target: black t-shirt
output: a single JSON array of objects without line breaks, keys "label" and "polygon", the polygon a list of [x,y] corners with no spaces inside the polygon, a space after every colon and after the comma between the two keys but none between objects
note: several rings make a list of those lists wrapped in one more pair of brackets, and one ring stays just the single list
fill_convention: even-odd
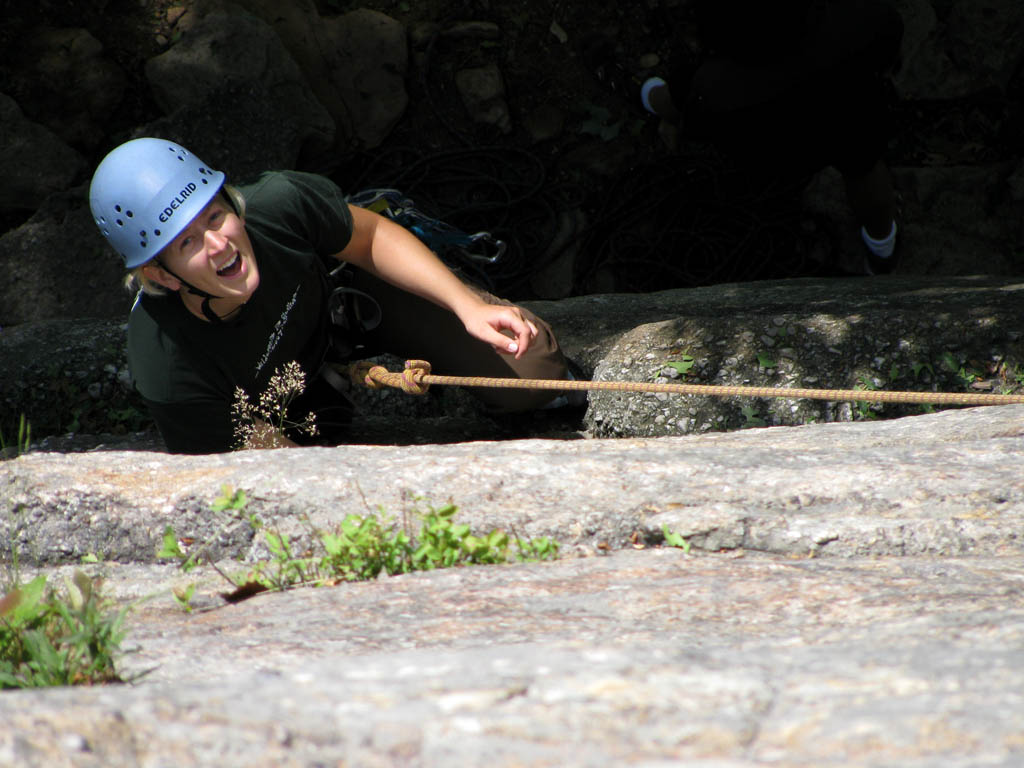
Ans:
[{"label": "black t-shirt", "polygon": [[[260,286],[232,320],[217,325],[197,318],[185,307],[177,293],[157,297],[141,293],[132,309],[128,325],[128,360],[135,386],[145,400],[170,451],[185,453],[210,453],[230,450],[235,442],[231,411],[236,387],[241,387],[255,403],[266,389],[270,377],[288,362],[297,362],[311,384],[329,348],[329,324],[326,308],[330,290],[327,269],[338,264],[331,258],[348,244],[352,231],[352,219],[340,188],[324,177],[291,171],[265,173],[253,184],[240,188],[246,200],[245,222],[260,274]],[[304,412],[314,407],[307,396],[305,406],[289,412],[289,420],[301,421]]]}]

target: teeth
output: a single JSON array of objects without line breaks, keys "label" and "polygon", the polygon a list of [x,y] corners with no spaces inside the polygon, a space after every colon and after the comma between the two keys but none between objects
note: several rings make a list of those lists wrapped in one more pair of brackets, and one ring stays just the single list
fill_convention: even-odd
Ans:
[{"label": "teeth", "polygon": [[231,267],[239,258],[239,254],[236,252],[231,260],[216,270],[219,274],[220,273]]}]

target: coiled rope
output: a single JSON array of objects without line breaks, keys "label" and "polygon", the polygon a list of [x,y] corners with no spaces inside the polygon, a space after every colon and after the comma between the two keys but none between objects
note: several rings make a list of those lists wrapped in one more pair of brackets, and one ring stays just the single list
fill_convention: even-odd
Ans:
[{"label": "coiled rope", "polygon": [[362,361],[349,365],[349,375],[355,381],[373,389],[392,387],[414,395],[425,395],[431,385],[450,385],[470,387],[507,388],[570,391],[590,390],[730,397],[808,399],[842,402],[867,402],[913,404],[986,406],[1024,403],[1024,394],[1011,394],[853,390],[765,387],[742,385],[710,385],[652,382],[562,380],[452,376],[432,374],[430,362],[419,360],[407,360],[403,371],[393,372],[383,366]]}]

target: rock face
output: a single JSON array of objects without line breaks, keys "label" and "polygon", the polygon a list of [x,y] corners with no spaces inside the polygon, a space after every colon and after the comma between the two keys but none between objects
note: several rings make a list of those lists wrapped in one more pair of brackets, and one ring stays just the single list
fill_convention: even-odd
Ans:
[{"label": "rock face", "polygon": [[198,20],[181,42],[146,63],[146,75],[155,99],[166,115],[188,108],[218,109],[234,114],[234,101],[225,89],[232,86],[237,90],[241,86],[258,88],[267,104],[275,104],[282,115],[288,115],[305,130],[298,138],[299,151],[288,165],[294,166],[303,152],[308,156],[325,155],[333,144],[335,125],[326,108],[316,99],[303,74],[271,26],[252,16],[214,12]]},{"label": "rock face", "polygon": [[[904,62],[897,79],[899,87],[911,98],[929,98],[981,93],[1006,86],[1020,66],[1019,51],[1024,35],[1019,6],[1011,0],[989,0],[982,4],[959,4],[935,3],[928,0],[901,0],[895,4],[900,11],[905,23]],[[1001,35],[1006,44],[994,45],[984,43],[994,34]]]},{"label": "rock face", "polygon": [[2,142],[0,153],[0,163],[7,173],[6,181],[0,193],[0,210],[35,210],[47,196],[64,189],[84,171],[84,159],[45,127],[26,118],[14,100],[0,93],[0,127]]},{"label": "rock face", "polygon": [[[640,325],[622,334],[595,364],[594,379],[606,380],[708,383],[746,387],[890,390],[995,391],[1017,386],[1016,373],[1023,372],[1024,342],[1017,320],[1023,296],[1018,288],[990,291],[985,280],[955,280],[944,284],[896,279],[883,281],[834,281],[835,294],[829,295],[822,281],[749,284],[741,290],[712,288],[679,293],[671,318]],[[725,398],[682,398],[653,393],[643,397],[602,392],[592,394],[585,424],[593,436],[655,436],[783,424],[790,425],[921,413],[921,406],[874,405],[816,400]],[[633,302],[620,296],[625,308]]]},{"label": "rock face", "polygon": [[[1024,339],[1018,322],[1024,284],[1007,278],[888,278],[768,281],[641,294],[598,295],[527,304],[552,325],[566,353],[580,364],[586,376],[601,380],[637,382],[670,381],[720,385],[993,393],[1020,391],[1024,376]],[[23,324],[0,334],[0,404],[4,414],[28,416],[38,438],[70,432],[124,434],[142,430],[149,422],[131,388],[123,348],[124,325],[121,317],[111,320],[53,321]],[[632,437],[674,435],[763,426],[887,418],[924,412],[922,406],[777,399],[686,397],[591,392],[583,422],[571,427],[591,436]],[[413,398],[395,391],[357,392],[360,422],[351,439],[362,442],[435,442],[446,439],[496,439],[509,433],[461,390],[438,387],[426,398]],[[519,436],[546,432],[542,418],[534,431],[526,421]],[[394,369],[402,360],[384,360]],[[125,313],[129,296],[120,296]],[[153,436],[141,436],[147,447]]]},{"label": "rock face", "polygon": [[439,504],[451,499],[464,509],[468,524],[518,530],[522,536],[551,536],[568,545],[596,549],[601,543],[617,548],[661,539],[664,524],[708,551],[748,549],[800,557],[824,554],[875,556],[909,554],[1019,554],[1024,544],[1019,532],[1024,505],[1024,485],[1012,458],[1022,447],[1024,405],[952,411],[879,423],[835,424],[708,435],[699,443],[681,437],[652,440],[538,440],[401,447],[356,445],[267,453],[247,452],[201,457],[99,450],[83,454],[32,453],[0,465],[4,552],[18,548],[23,562],[74,563],[91,552],[118,561],[151,562],[167,523],[182,535],[208,543],[222,557],[251,556],[260,545],[248,527],[209,510],[222,485],[245,489],[253,499],[248,508],[300,542],[310,538],[304,519],[321,528],[348,512],[381,507],[396,514],[417,497]]},{"label": "rock face", "polygon": [[[238,181],[269,167],[325,168],[343,152],[381,144],[409,106],[406,65],[430,66],[464,89],[450,100],[469,122],[511,137],[526,122],[542,153],[575,118],[563,104],[545,104],[542,83],[522,83],[524,53],[538,38],[533,27],[432,19],[412,30],[409,56],[401,23],[370,9],[322,18],[315,2],[182,3],[167,10],[145,82],[84,28],[36,29],[17,47],[31,53],[0,95],[1,168],[7,181],[0,214],[14,226],[0,238],[0,444],[22,413],[34,426],[33,451],[0,463],[0,590],[42,572],[56,585],[78,568],[102,579],[106,595],[132,607],[120,672],[132,685],[0,692],[0,766],[281,765],[437,766],[776,765],[1010,766],[1024,764],[1024,589],[1024,404],[923,413],[918,408],[594,393],[584,416],[554,439],[543,415],[515,429],[546,437],[518,440],[458,390],[436,388],[416,401],[398,393],[363,393],[353,445],[184,458],[163,453],[128,387],[122,327],[131,298],[119,289],[120,269],[93,228],[84,197],[95,154],[130,134],[154,133],[178,140]],[[895,171],[904,199],[901,274],[884,278],[760,282],[632,295],[608,292],[529,305],[553,324],[567,353],[597,379],[1000,392],[1023,386],[1020,154],[979,145],[979,134],[1013,146],[1024,6],[1014,0],[968,3],[898,0],[908,29],[897,84],[918,120],[958,124],[969,141],[924,146]],[[349,513],[414,514],[414,507],[451,501],[476,534],[501,528],[523,538],[550,536],[562,545],[556,562],[450,569],[225,602],[223,577],[268,557],[267,542],[246,519],[214,506],[224,486],[246,490],[250,512],[306,550]],[[826,171],[805,191],[805,206],[853,235],[845,257],[860,254],[837,176]],[[564,158],[570,171],[626,162],[635,145],[597,140]],[[214,561],[187,573],[156,557],[166,526]],[[149,100],[161,106],[150,122],[112,129],[103,122],[115,105]],[[577,27],[545,17],[551,45],[565,46],[566,79],[580,73],[569,47]],[[572,259],[558,267],[537,295],[559,299],[573,283]],[[579,246],[582,213],[570,210],[554,256]],[[460,39],[473,50],[455,66],[437,53]],[[172,592],[195,586],[189,613]],[[85,4],[109,24],[106,0]],[[187,68],[190,89],[172,87]],[[681,535],[689,551],[665,545]]]},{"label": "rock face", "polygon": [[[1024,511],[1024,405],[927,414],[888,422],[822,425],[660,439],[484,443],[406,448],[359,446],[193,457],[102,451],[74,455],[32,454],[0,464],[1,541],[15,543],[26,560],[45,562],[54,581],[74,566],[104,577],[108,595],[135,603],[122,675],[149,672],[130,686],[0,693],[0,763],[14,765],[205,765],[236,761],[250,765],[478,765],[483,761],[539,767],[707,761],[720,765],[1013,765],[1024,757],[1019,712],[1024,631],[1020,530]],[[248,524],[230,525],[210,507],[222,483],[249,489],[252,511],[305,547],[302,529],[324,528],[375,503],[399,512],[405,491],[459,504],[473,530],[513,529],[522,536],[555,535],[562,543],[562,559],[552,563],[451,569],[326,588],[267,594],[230,606],[220,596],[227,586],[207,565],[187,574],[152,561],[164,525],[204,543],[228,573],[262,552]],[[169,590],[195,584],[194,613],[183,613]],[[691,552],[659,547],[664,527],[689,539]],[[87,552],[100,555],[100,565],[72,566]]]}]

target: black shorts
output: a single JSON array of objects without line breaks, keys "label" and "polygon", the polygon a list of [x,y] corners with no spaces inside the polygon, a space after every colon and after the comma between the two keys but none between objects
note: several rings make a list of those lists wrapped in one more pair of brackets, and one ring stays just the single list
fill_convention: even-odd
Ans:
[{"label": "black shorts", "polygon": [[[759,46],[756,55],[712,52],[695,66],[686,54],[672,59],[668,83],[690,138],[709,141],[751,168],[771,172],[810,173],[830,165],[852,176],[865,173],[883,157],[892,132],[891,93],[886,74],[898,63],[903,31],[902,19],[892,7],[878,0],[835,0],[811,4],[803,33],[778,46]],[[689,82],[689,88],[673,88],[673,83]]]}]

